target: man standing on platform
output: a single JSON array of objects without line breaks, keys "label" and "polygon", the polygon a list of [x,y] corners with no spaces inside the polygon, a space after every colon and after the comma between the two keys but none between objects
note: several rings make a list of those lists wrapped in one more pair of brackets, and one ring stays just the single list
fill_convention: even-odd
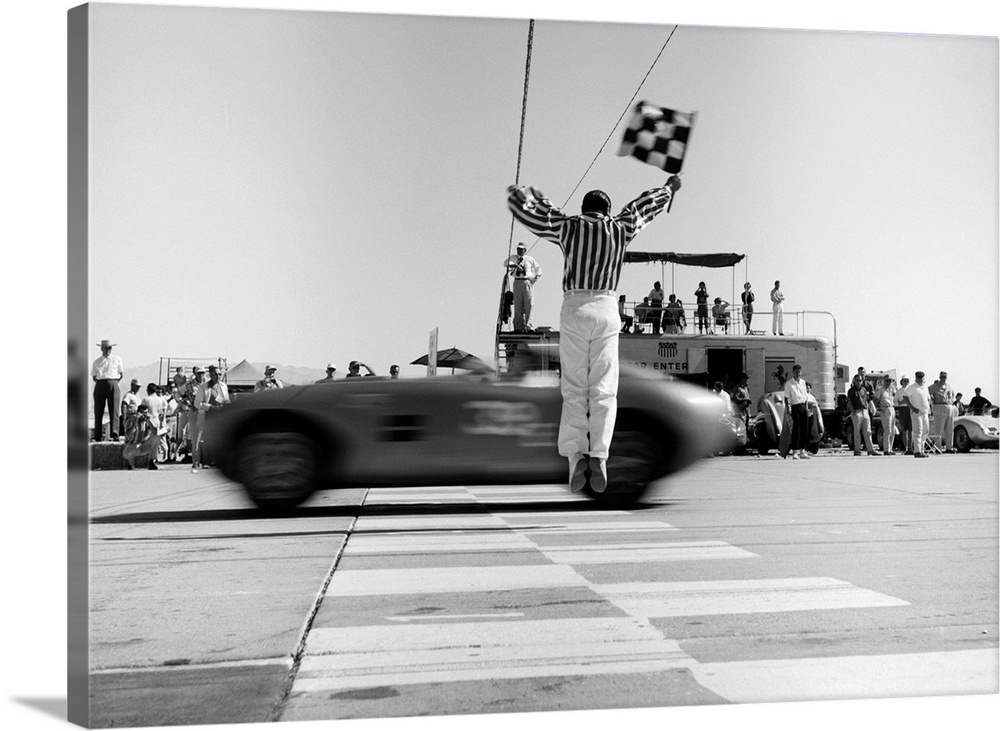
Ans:
[{"label": "man standing on platform", "polygon": [[780,281],[775,281],[774,286],[770,293],[770,298],[772,302],[772,335],[784,335],[783,330],[783,308],[784,296],[780,289]]},{"label": "man standing on platform", "polygon": [[541,269],[534,258],[527,255],[527,246],[523,243],[518,243],[516,249],[517,253],[508,258],[505,264],[508,270],[508,274],[514,278],[513,291],[514,316],[513,327],[515,332],[532,331],[531,320],[531,314],[533,298],[533,285],[541,275]]},{"label": "man standing on platform", "polygon": [[560,361],[563,402],[557,449],[569,461],[569,488],[578,493],[589,483],[594,492],[604,492],[608,483],[607,462],[616,419],[619,372],[618,347],[620,322],[616,293],[626,248],[637,233],[666,208],[682,183],[675,174],[669,178],[664,186],[646,191],[629,203],[615,216],[610,215],[611,203],[607,193],[594,189],[584,196],[581,214],[572,216],[561,211],[536,188],[511,186],[508,190],[508,206],[515,218],[536,235],[559,245],[564,257],[563,284],[564,295],[560,316]]},{"label": "man standing on platform", "polygon": [[93,362],[91,371],[92,379],[95,385],[93,393],[95,412],[95,423],[93,441],[103,441],[103,421],[105,410],[109,411],[109,437],[111,441],[117,441],[119,437],[119,411],[121,399],[119,383],[124,374],[123,363],[119,356],[112,354],[112,348],[116,346],[108,340],[103,340],[98,344],[103,354]]}]

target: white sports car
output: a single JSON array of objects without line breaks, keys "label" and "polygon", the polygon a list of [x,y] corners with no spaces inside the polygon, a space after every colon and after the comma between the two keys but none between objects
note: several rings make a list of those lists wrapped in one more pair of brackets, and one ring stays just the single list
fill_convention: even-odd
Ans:
[{"label": "white sports car", "polygon": [[974,447],[998,448],[1000,444],[1000,422],[998,422],[998,407],[992,407],[985,414],[979,415],[965,414],[954,419],[954,447],[961,452],[969,452]]}]

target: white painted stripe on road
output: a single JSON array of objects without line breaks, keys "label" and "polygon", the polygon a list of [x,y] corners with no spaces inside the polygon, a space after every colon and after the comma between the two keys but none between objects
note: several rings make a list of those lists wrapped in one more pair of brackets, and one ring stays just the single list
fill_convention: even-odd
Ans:
[{"label": "white painted stripe on road", "polygon": [[654,521],[583,522],[535,523],[517,524],[507,521],[511,529],[520,532],[594,533],[599,532],[616,532],[620,533],[662,531],[675,531],[679,529],[666,523]]},{"label": "white painted stripe on road", "polygon": [[477,533],[401,533],[352,535],[345,550],[346,555],[388,554],[397,553],[454,553],[538,550],[538,546],[524,535],[508,531]]},{"label": "white painted stripe on road", "polygon": [[340,570],[335,572],[329,586],[328,595],[353,596],[495,591],[537,588],[589,587],[589,582],[569,566],[543,565],[456,567],[400,569]]},{"label": "white painted stripe on road", "polygon": [[[472,494],[478,496],[491,496],[507,494],[514,494],[516,495],[530,493],[541,494],[565,494],[574,495],[565,484],[561,485],[549,484],[547,485],[517,485],[495,486],[472,486],[465,488]],[[581,497],[588,499],[585,495]]]},{"label": "white painted stripe on road", "polygon": [[402,684],[463,681],[487,679],[649,672],[693,665],[693,661],[673,640],[667,640],[645,620],[629,617],[616,617],[401,626],[328,628],[314,630],[291,692],[312,692]]},{"label": "white painted stripe on road", "polygon": [[523,612],[507,612],[503,613],[481,614],[445,615],[423,615],[401,616],[388,616],[384,618],[390,621],[402,622],[421,621],[438,621],[446,619],[450,620],[457,619],[471,619],[500,618],[504,619],[521,617],[525,616]]},{"label": "white painted stripe on road", "polygon": [[949,695],[994,694],[998,693],[998,649],[983,649],[924,653],[708,663],[690,666],[700,685],[732,702],[745,703]]},{"label": "white painted stripe on road", "polygon": [[823,577],[785,579],[652,583],[592,584],[592,589],[629,614],[638,617],[659,617],[758,613],[872,607],[903,606],[909,604],[904,600],[854,586],[848,582]]},{"label": "white painted stripe on road", "polygon": [[358,518],[353,532],[390,531],[408,531],[427,530],[440,531],[463,530],[474,530],[488,528],[507,528],[508,524],[493,515],[481,515],[457,516],[443,515],[423,517],[419,516],[392,517],[374,516],[362,516]]},{"label": "white painted stripe on road", "polygon": [[570,513],[563,511],[528,511],[496,509],[492,511],[494,515],[502,516],[506,519],[517,518],[536,520],[547,518],[557,518],[561,520],[571,520],[578,515],[584,519],[596,517],[604,517],[627,516],[631,514],[627,511],[619,510],[592,510],[582,511],[578,514]]},{"label": "white painted stripe on road", "polygon": [[652,543],[545,547],[540,549],[545,556],[556,563],[565,564],[632,563],[639,562],[706,560],[741,559],[758,557],[757,555],[721,541]]},{"label": "white painted stripe on road", "polygon": [[451,492],[458,494],[468,494],[469,492],[467,488],[463,486],[418,486],[412,487],[409,486],[400,488],[369,488],[368,492],[368,496],[381,496],[404,493]]},{"label": "white painted stripe on road", "polygon": [[476,498],[463,488],[451,490],[444,488],[423,489],[419,488],[406,488],[404,489],[385,489],[377,491],[371,490],[365,498],[364,505],[382,505],[406,503],[446,503],[467,504],[476,503]]}]

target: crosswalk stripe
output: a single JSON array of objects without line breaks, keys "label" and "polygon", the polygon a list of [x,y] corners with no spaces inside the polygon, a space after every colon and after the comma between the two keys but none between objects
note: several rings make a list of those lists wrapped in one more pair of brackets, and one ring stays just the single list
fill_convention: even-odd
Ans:
[{"label": "crosswalk stripe", "polygon": [[760,613],[830,609],[903,606],[908,605],[906,601],[852,585],[848,582],[822,577],[808,578],[652,583],[593,584],[591,588],[630,615],[642,617],[660,617]]},{"label": "crosswalk stripe", "polygon": [[507,523],[492,515],[477,514],[453,516],[448,515],[395,517],[391,516],[360,516],[355,524],[354,533],[377,531],[414,531],[427,530],[434,531],[477,530],[493,528],[505,529],[509,527]]},{"label": "crosswalk stripe", "polygon": [[401,684],[462,681],[486,679],[649,672],[693,665],[693,661],[675,641],[667,640],[645,620],[629,617],[494,622],[448,623],[433,625],[394,625],[316,629],[310,636],[306,654],[292,689],[293,693],[324,691]]},{"label": "crosswalk stripe", "polygon": [[481,533],[419,533],[364,534],[352,536],[345,551],[345,555],[366,554],[413,553],[455,553],[538,550],[538,546],[523,534],[506,531]]},{"label": "crosswalk stripe", "polygon": [[668,524],[655,521],[582,522],[536,523],[518,524],[508,521],[511,529],[521,532],[593,533],[619,533],[642,532],[671,531],[680,530]]},{"label": "crosswalk stripe", "polygon": [[461,567],[398,569],[341,570],[335,572],[329,585],[329,594],[340,596],[385,595],[496,591],[534,588],[585,587],[590,586],[589,582],[568,565],[537,565]]},{"label": "crosswalk stripe", "polygon": [[545,556],[556,563],[565,564],[634,563],[639,562],[704,560],[742,559],[758,557],[752,553],[720,541],[705,541],[703,542],[683,542],[661,543],[542,547],[541,551]]},{"label": "crosswalk stripe", "polygon": [[803,700],[839,700],[869,698],[944,695],[992,694],[998,693],[998,648],[979,649],[923,653],[893,654],[706,663],[691,666],[694,676],[703,687],[734,703],[798,701]]}]

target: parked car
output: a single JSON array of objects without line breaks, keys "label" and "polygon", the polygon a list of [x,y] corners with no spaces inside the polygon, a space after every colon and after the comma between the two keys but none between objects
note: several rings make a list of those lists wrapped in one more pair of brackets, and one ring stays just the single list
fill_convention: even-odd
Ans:
[{"label": "parked car", "polygon": [[984,414],[975,415],[970,413],[954,418],[954,447],[961,452],[968,452],[974,447],[998,448],[1000,444],[1000,421],[998,421],[998,407],[992,407]]},{"label": "parked car", "polygon": [[[558,377],[528,373],[511,382],[465,375],[412,379],[359,378],[318,385],[288,387],[248,395],[209,415],[205,438],[225,476],[242,484],[251,500],[263,509],[284,510],[304,502],[315,490],[354,486],[563,483],[568,479],[568,462],[557,454],[556,440],[562,405]],[[715,437],[719,399],[700,387],[622,368],[618,397],[618,415],[608,464],[609,484],[605,493],[589,495],[605,504],[624,505],[639,499],[651,482],[681,470],[704,455],[706,442]]]}]

